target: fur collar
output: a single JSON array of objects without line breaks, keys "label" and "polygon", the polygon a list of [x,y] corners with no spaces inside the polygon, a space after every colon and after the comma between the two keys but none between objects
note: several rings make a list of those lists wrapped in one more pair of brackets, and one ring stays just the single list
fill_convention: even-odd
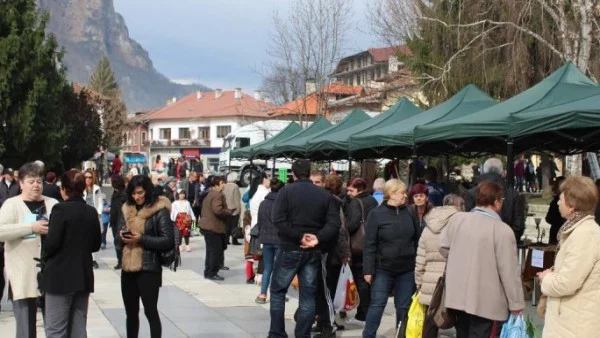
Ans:
[{"label": "fur collar", "polygon": [[[145,206],[138,211],[135,205],[124,204],[122,209],[127,228],[141,234],[145,232],[146,220],[163,208],[166,208],[170,213],[171,207],[171,203],[166,197],[160,196],[154,204],[150,206]],[[123,248],[122,265],[124,271],[131,272],[138,272],[142,270],[143,260],[143,248],[139,245],[127,245]]]}]

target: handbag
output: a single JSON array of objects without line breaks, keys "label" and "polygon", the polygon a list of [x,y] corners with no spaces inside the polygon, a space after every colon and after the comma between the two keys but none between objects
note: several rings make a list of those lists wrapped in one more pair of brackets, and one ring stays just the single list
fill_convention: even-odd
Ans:
[{"label": "handbag", "polygon": [[361,209],[361,218],[358,230],[351,236],[351,252],[353,256],[359,256],[363,254],[364,248],[365,230],[364,223],[365,225],[364,210],[364,206],[362,201],[359,198],[355,199],[359,202]]},{"label": "handbag", "polygon": [[444,269],[443,275],[439,278],[433,294],[430,305],[425,316],[434,322],[438,328],[443,329],[448,329],[454,326],[456,322],[456,318],[454,314],[445,307],[445,297],[446,291],[445,282],[446,270]]}]

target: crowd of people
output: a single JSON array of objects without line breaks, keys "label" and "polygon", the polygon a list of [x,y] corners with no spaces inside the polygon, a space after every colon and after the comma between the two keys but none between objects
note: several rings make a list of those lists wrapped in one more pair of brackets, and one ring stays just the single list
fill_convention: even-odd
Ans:
[{"label": "crowd of people", "polygon": [[[412,296],[418,292],[420,304],[429,307],[440,276],[445,276],[445,306],[454,318],[458,338],[488,338],[498,332],[511,313],[519,316],[525,306],[517,248],[524,231],[525,205],[517,188],[505,184],[503,163],[497,158],[487,159],[471,190],[449,194],[437,181],[435,168],[425,168],[424,179],[409,188],[401,179],[376,179],[371,186],[360,176],[344,182],[340,176],[313,170],[309,160],[295,160],[292,165],[293,182],[285,183],[262,172],[253,179],[249,188],[241,195],[236,175],[205,177],[194,169],[181,178],[158,175],[111,175],[113,191],[110,201],[104,196],[95,171],[70,169],[59,178],[44,169],[43,163],[25,163],[17,172],[7,167],[0,183],[0,241],[4,242],[1,267],[6,270],[18,337],[34,337],[37,308],[42,307],[47,337],[85,337],[89,295],[94,291],[95,252],[107,247],[107,228],[112,230],[117,264],[114,269],[121,269],[121,287],[128,338],[139,336],[139,301],[143,304],[152,338],[162,337],[158,303],[164,262],[172,254],[192,251],[190,239],[197,225],[205,243],[204,278],[218,282],[224,280],[226,246],[244,244],[246,282],[261,285],[255,303],[270,305],[269,337],[287,337],[284,312],[290,285],[296,284],[299,291],[299,305],[295,315],[295,337],[333,337],[348,324],[363,327],[363,337],[376,337],[389,296],[393,296],[396,327],[406,321]],[[594,217],[598,203],[598,189],[591,179],[584,177],[556,178],[554,196],[547,220],[553,228],[549,242],[558,244],[555,266],[538,274],[545,305],[544,337],[592,337],[600,327],[592,316],[600,309],[600,294],[595,291],[600,275],[600,253],[594,244],[600,237],[600,229]],[[346,264],[351,269],[360,301],[352,319],[341,310],[336,314],[333,305],[340,273]],[[423,323],[423,337],[436,337],[439,329],[429,316]]]}]

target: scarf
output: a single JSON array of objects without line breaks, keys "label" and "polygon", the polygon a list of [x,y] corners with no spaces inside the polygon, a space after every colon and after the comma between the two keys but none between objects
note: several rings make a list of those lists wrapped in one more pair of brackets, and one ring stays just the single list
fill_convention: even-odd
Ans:
[{"label": "scarf", "polygon": [[568,217],[564,224],[561,227],[558,232],[558,244],[556,250],[557,255],[562,245],[563,239],[563,233],[568,230],[572,228],[579,222],[584,218],[592,214],[588,213],[576,211]]}]

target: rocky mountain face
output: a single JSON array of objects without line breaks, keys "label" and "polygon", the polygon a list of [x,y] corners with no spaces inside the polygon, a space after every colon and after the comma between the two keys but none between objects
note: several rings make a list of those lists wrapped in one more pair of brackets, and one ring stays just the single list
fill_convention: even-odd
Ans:
[{"label": "rocky mountain face", "polygon": [[64,63],[67,67],[69,79],[74,82],[87,83],[101,56],[106,55],[110,61],[117,80],[121,87],[123,98],[130,112],[164,106],[168,98],[175,96],[180,97],[196,90],[209,90],[201,85],[180,85],[171,82],[154,68],[147,51],[139,44],[129,37],[128,29],[122,16],[115,12],[113,0],[37,0],[38,6],[50,13],[50,20],[46,30],[55,34],[58,41],[65,49]]}]

